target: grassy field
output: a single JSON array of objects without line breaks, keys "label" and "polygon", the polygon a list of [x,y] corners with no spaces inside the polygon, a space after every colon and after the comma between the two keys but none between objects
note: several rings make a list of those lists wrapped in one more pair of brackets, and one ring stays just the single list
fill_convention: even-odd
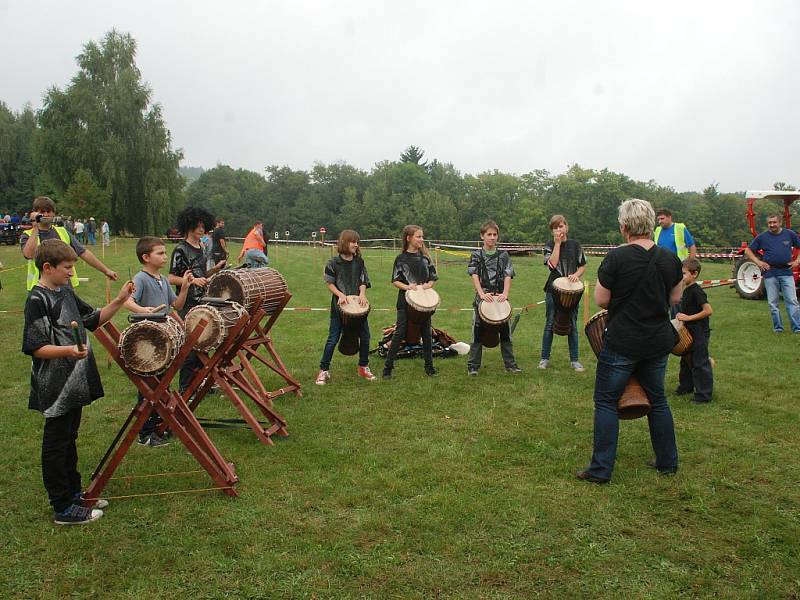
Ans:
[{"label": "grassy field", "polygon": [[[523,375],[506,375],[497,349],[485,351],[480,377],[467,380],[465,356],[438,361],[439,378],[425,378],[421,361],[399,361],[391,382],[358,380],[355,357],[334,356],[331,386],[313,386],[327,329],[326,312],[285,312],[277,322],[273,338],[289,370],[304,383],[303,396],[279,398],[275,407],[287,418],[290,437],[266,448],[247,429],[210,429],[212,439],[241,476],[238,499],[215,493],[148,495],[212,485],[177,441],[163,449],[132,448],[116,475],[184,473],[168,477],[113,480],[106,496],[146,495],[114,500],[102,520],[86,527],[60,528],[53,525],[38,470],[42,416],[26,409],[30,360],[20,353],[25,270],[0,271],[0,343],[4,348],[0,429],[3,442],[0,498],[5,544],[0,559],[0,595],[4,598],[425,598],[634,597],[800,598],[800,422],[797,395],[800,336],[772,334],[766,303],[739,300],[728,286],[708,290],[713,309],[711,354],[716,358],[714,403],[699,407],[671,395],[681,462],[678,476],[664,478],[645,466],[651,454],[646,420],[622,422],[617,466],[610,486],[596,486],[576,481],[574,472],[586,466],[591,453],[594,358],[582,337],[580,354],[588,372],[578,375],[569,370],[566,338],[556,337],[551,370],[537,370],[544,314],[540,306],[522,317],[515,335],[515,350]],[[136,393],[116,365],[107,369],[103,348],[94,344],[107,395],[85,411],[79,444],[82,471],[87,478],[130,410]],[[272,249],[271,264],[287,277],[294,307],[327,307],[330,296],[320,281],[327,250]],[[468,307],[472,297],[463,259],[449,255],[440,268],[443,308]],[[540,300],[546,272],[538,258],[518,258],[511,302],[517,306]],[[374,308],[394,307],[395,290],[388,284],[393,252],[366,251],[373,287],[368,295]],[[440,309],[434,323],[458,339],[469,341],[470,313]],[[103,304],[105,286],[100,274],[80,262],[80,275],[91,279],[78,290],[90,303]],[[106,261],[122,275],[137,268],[132,241],[122,242]],[[213,395],[200,406],[200,416],[237,417],[227,399]],[[381,328],[393,322],[393,312],[374,310],[370,317],[374,343]],[[0,259],[8,270],[23,264],[18,248],[1,248]],[[707,264],[702,278],[730,277],[730,264]],[[677,386],[678,360],[670,358],[667,389]],[[599,258],[592,256],[587,277],[593,282]],[[268,389],[281,383],[266,377]]]}]

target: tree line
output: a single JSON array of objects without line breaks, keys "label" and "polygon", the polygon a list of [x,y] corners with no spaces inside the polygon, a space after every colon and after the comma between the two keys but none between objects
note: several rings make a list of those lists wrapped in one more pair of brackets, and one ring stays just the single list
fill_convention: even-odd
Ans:
[{"label": "tree line", "polygon": [[[132,36],[111,30],[100,42],[88,42],[77,58],[78,70],[66,87],[48,89],[41,110],[12,111],[0,100],[0,211],[27,211],[34,195],[53,196],[61,213],[77,216],[105,216],[116,233],[162,233],[173,224],[175,214],[185,205],[200,205],[225,218],[229,236],[243,235],[256,219],[264,222],[266,231],[289,231],[293,239],[303,239],[324,226],[332,236],[345,227],[355,229],[365,238],[397,237],[404,224],[421,224],[428,239],[476,240],[480,224],[489,218],[499,222],[504,240],[535,243],[549,239],[548,220],[553,213],[565,214],[570,224],[571,236],[585,243],[608,244],[620,242],[616,218],[617,205],[626,198],[640,197],[672,210],[676,221],[685,222],[700,246],[730,246],[748,239],[743,192],[721,193],[713,182],[701,192],[681,192],[653,181],[636,181],[621,173],[572,165],[558,175],[539,169],[520,175],[495,170],[473,175],[462,173],[452,164],[434,159],[426,162],[423,149],[411,145],[394,160],[382,160],[366,171],[345,163],[316,164],[308,171],[277,165],[267,166],[262,173],[220,165],[206,171],[190,168],[191,183],[180,174],[181,151],[174,148],[159,105],[151,102],[152,93],[135,64],[136,43]],[[776,206],[764,201],[757,206],[761,223]],[[792,189],[788,184],[778,182],[775,188]]]}]

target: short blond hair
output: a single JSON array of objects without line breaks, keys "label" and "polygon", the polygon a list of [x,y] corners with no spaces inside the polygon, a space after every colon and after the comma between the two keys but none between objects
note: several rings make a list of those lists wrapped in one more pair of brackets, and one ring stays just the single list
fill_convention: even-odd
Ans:
[{"label": "short blond hair", "polygon": [[618,212],[618,221],[621,226],[627,229],[628,235],[652,237],[656,219],[654,210],[651,204],[647,201],[635,198],[624,201],[619,207]]}]

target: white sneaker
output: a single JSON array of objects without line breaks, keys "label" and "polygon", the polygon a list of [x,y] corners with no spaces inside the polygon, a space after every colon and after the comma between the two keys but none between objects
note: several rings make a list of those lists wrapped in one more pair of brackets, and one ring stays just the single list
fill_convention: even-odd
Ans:
[{"label": "white sneaker", "polygon": [[550,363],[549,359],[541,359],[538,365],[539,370],[540,369],[545,369],[549,368],[550,364]]},{"label": "white sneaker", "polygon": [[584,372],[585,370],[584,366],[578,361],[572,361],[570,364],[571,368],[576,372]]},{"label": "white sneaker", "polygon": [[320,371],[314,383],[321,386],[325,385],[329,382],[331,378],[330,376],[330,372],[326,370],[320,370]]}]

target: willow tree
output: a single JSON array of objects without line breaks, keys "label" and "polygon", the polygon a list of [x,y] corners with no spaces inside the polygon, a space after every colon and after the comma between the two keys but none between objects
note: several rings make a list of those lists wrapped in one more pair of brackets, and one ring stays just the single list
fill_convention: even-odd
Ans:
[{"label": "willow tree", "polygon": [[86,177],[86,172],[108,196],[111,226],[137,234],[160,231],[169,224],[182,201],[182,177],[176,172],[183,153],[172,149],[170,134],[165,125],[160,106],[151,102],[151,88],[142,81],[141,74],[135,63],[136,41],[129,35],[112,30],[99,42],[88,42],[76,59],[79,70],[64,91],[54,87],[48,91],[39,115],[40,133],[37,144],[37,155],[42,168],[59,192],[66,193],[77,176]]}]

